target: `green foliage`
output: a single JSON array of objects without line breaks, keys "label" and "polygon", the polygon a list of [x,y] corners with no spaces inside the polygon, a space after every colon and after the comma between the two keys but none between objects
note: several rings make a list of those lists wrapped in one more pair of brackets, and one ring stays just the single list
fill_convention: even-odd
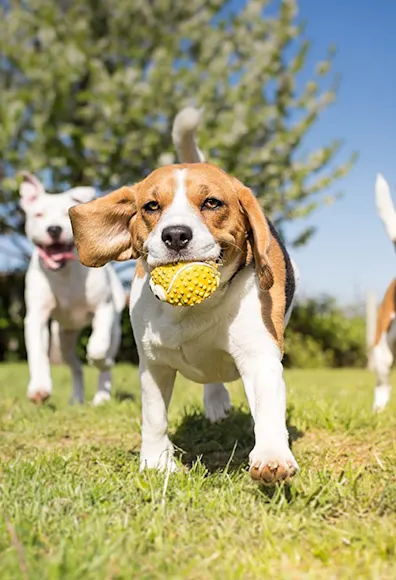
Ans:
[{"label": "green foliage", "polygon": [[[1,202],[8,203],[9,213],[0,214],[3,232],[16,227],[18,211],[16,202],[17,174],[22,170],[28,170],[41,176],[51,189],[58,190],[70,184],[92,184],[102,191],[140,179],[159,164],[162,153],[169,151],[171,122],[179,109],[189,103],[205,107],[205,122],[200,133],[200,143],[211,159],[254,189],[268,214],[278,224],[305,216],[329,199],[317,196],[349,170],[352,160],[334,163],[342,143],[335,141],[305,155],[300,148],[305,136],[320,114],[335,98],[335,83],[332,74],[332,51],[318,64],[311,80],[304,84],[299,81],[309,47],[297,19],[296,0],[281,0],[278,15],[266,15],[267,1],[248,0],[236,14],[229,0],[158,0],[151,2],[136,0],[66,0],[61,2],[9,0],[0,7],[2,30],[0,37],[0,154]],[[313,232],[307,229],[298,235],[296,243],[305,243]]]},{"label": "green foliage", "polygon": [[319,300],[310,299],[298,304],[294,309],[286,332],[285,355],[285,362],[286,366],[302,368],[338,367],[362,367],[366,365],[365,322],[363,316],[352,313],[349,317],[336,303],[333,299],[326,297]]}]

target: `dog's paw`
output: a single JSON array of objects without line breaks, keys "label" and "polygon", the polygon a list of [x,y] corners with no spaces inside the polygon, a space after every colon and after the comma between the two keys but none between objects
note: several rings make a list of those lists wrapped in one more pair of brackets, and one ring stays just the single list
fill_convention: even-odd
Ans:
[{"label": "dog's paw", "polygon": [[103,391],[98,391],[95,395],[93,400],[92,402],[93,406],[99,406],[104,404],[110,401],[111,399],[111,395],[109,392]]},{"label": "dog's paw", "polygon": [[40,388],[33,391],[28,390],[28,395],[27,395],[30,401],[37,405],[40,405],[47,401],[51,395],[51,392],[46,389],[40,389]]},{"label": "dog's paw", "polygon": [[373,412],[380,412],[384,410],[389,402],[391,390],[391,385],[380,385],[375,388],[375,395],[373,407]]},{"label": "dog's paw", "polygon": [[143,446],[140,455],[140,471],[147,469],[156,469],[159,471],[165,471],[174,472],[178,470],[176,463],[173,456],[174,452],[173,446],[168,439],[165,445],[161,445],[157,450],[150,445],[150,449]]},{"label": "dog's paw", "polygon": [[254,448],[250,454],[250,465],[249,472],[253,480],[266,485],[272,485],[283,481],[287,481],[297,473],[299,469],[298,465],[290,450],[286,445],[286,449],[280,452],[272,451],[264,451]]},{"label": "dog's paw", "polygon": [[232,408],[228,391],[224,386],[219,384],[220,385],[205,385],[204,398],[205,415],[208,420],[213,423],[221,421],[227,417]]}]

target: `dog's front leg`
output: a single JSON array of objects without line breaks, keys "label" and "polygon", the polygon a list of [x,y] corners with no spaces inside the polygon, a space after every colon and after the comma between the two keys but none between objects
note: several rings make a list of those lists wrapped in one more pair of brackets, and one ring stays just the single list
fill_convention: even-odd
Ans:
[{"label": "dog's front leg", "polygon": [[46,310],[29,309],[24,321],[25,329],[25,342],[26,346],[30,378],[27,392],[29,399],[38,404],[49,398],[52,392],[52,383],[48,351],[49,340],[48,333],[48,324],[50,312]]},{"label": "dog's front leg", "polygon": [[109,301],[98,305],[93,317],[92,326],[92,332],[87,345],[87,356],[89,361],[97,367],[101,371],[109,369],[113,365],[114,361],[109,355],[114,319],[116,315],[113,303]]},{"label": "dog's front leg", "polygon": [[177,468],[173,458],[174,449],[168,437],[168,409],[175,381],[176,371],[165,366],[155,365],[143,360],[140,364],[140,376],[142,395],[142,442],[140,460],[140,469],[149,468],[156,468],[162,470],[168,469],[174,472]]},{"label": "dog's front leg", "polygon": [[255,445],[249,456],[250,462],[250,473],[252,478],[266,484],[272,484],[292,477],[298,471],[298,466],[289,447],[286,423],[286,395],[282,364],[277,352],[271,352],[256,353],[256,356],[245,356],[237,363],[244,385],[249,404],[254,421]]}]

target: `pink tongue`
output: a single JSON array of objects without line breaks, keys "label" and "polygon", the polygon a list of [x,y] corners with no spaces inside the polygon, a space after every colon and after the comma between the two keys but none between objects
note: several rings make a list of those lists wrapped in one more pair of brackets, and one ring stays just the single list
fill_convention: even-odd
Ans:
[{"label": "pink tongue", "polygon": [[39,254],[43,261],[46,267],[52,269],[59,269],[61,266],[63,261],[71,260],[75,260],[77,258],[72,251],[68,250],[61,252],[54,253],[50,253],[50,251],[46,252],[42,247],[38,247]]}]

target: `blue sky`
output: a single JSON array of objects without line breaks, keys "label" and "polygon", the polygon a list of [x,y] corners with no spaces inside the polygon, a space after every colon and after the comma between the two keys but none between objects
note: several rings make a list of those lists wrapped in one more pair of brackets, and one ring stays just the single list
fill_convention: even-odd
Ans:
[{"label": "blue sky", "polygon": [[[307,64],[307,78],[317,62],[326,56],[328,46],[334,44],[337,48],[334,68],[341,76],[341,84],[337,100],[321,117],[304,142],[304,150],[314,149],[334,139],[342,138],[345,144],[339,158],[344,159],[353,151],[359,152],[359,160],[349,175],[335,184],[334,191],[344,191],[345,197],[333,206],[324,208],[313,214],[306,223],[317,226],[318,232],[308,246],[292,252],[302,272],[301,294],[310,296],[325,293],[335,296],[344,304],[363,300],[366,292],[373,289],[380,297],[395,274],[396,254],[376,214],[374,200],[374,184],[376,172],[382,172],[394,191],[396,180],[396,98],[396,45],[395,40],[396,0],[299,0],[299,18],[307,23],[305,34],[312,44]],[[291,236],[299,231],[304,224],[299,222],[287,231]],[[242,0],[232,0],[233,8],[241,7]]]},{"label": "blue sky", "polygon": [[304,148],[315,148],[334,138],[342,138],[345,143],[342,151],[345,156],[352,151],[359,151],[359,159],[348,176],[337,182],[333,189],[344,192],[344,198],[331,207],[327,207],[313,214],[307,221],[318,227],[318,232],[307,247],[292,253],[301,270],[302,282],[301,290],[304,295],[327,293],[335,296],[345,304],[363,299],[367,290],[375,290],[380,297],[395,274],[396,254],[376,213],[374,199],[374,184],[376,173],[381,171],[389,183],[396,203],[395,185],[396,181],[396,47],[395,38],[396,4],[393,0],[344,0],[300,0],[299,17],[306,22],[306,35],[312,42],[308,65],[312,69],[315,63],[324,57],[329,44],[336,44],[335,70],[339,72],[342,79],[337,101],[322,116],[305,141]]}]

